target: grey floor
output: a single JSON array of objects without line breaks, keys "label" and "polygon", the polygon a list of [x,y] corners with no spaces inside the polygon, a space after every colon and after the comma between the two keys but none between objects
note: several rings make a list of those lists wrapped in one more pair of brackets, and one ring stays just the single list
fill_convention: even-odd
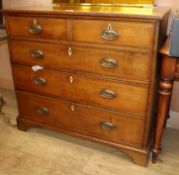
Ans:
[{"label": "grey floor", "polygon": [[158,163],[154,165],[150,160],[147,168],[138,166],[132,163],[129,157],[120,151],[113,148],[72,137],[45,129],[35,128],[31,129],[26,132],[19,131],[14,125],[17,114],[17,107],[14,93],[2,90],[1,91],[4,96],[7,103],[3,109],[6,114],[5,116],[10,118],[12,126],[6,124],[0,120],[0,175],[141,175],[179,175],[179,129],[166,128],[162,145],[162,153],[160,154]]}]

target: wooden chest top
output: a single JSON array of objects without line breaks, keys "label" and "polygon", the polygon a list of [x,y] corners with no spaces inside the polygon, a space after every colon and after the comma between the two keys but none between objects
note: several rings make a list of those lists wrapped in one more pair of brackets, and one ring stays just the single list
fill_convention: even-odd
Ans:
[{"label": "wooden chest top", "polygon": [[152,8],[143,8],[135,7],[137,8],[131,7],[122,7],[116,6],[118,7],[112,6],[114,7],[106,6],[107,7],[101,6],[86,6],[88,7],[67,5],[59,6],[50,5],[48,6],[35,6],[19,7],[4,9],[2,11],[7,14],[10,13],[19,14],[17,13],[26,14],[30,14],[57,15],[70,15],[75,16],[73,15],[88,16],[96,16],[107,17],[105,16],[111,17],[115,17],[139,19],[161,19],[167,14],[170,12],[169,8],[162,8],[156,7]]}]

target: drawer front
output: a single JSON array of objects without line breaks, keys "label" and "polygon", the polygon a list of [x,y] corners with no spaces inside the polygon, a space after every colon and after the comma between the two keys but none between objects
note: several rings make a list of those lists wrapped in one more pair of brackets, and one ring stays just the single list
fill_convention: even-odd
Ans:
[{"label": "drawer front", "polygon": [[18,92],[17,95],[20,113],[20,117],[22,117],[39,123],[57,127],[60,128],[73,131],[87,135],[119,143],[123,143],[138,146],[142,145],[142,141],[144,129],[144,120],[126,116],[120,115],[103,111],[104,110],[99,110],[64,102],[51,99],[43,97],[32,95]]},{"label": "drawer front", "polygon": [[62,40],[66,40],[67,38],[67,27],[66,20],[64,19],[47,18],[39,17],[20,17],[8,16],[7,19],[8,30],[9,36],[18,37],[26,37],[40,39],[49,39]]},{"label": "drawer front", "polygon": [[124,78],[133,79],[148,80],[149,78],[151,55],[149,54],[145,54],[134,52],[130,52],[110,50],[99,49],[73,46],[69,47],[68,45],[62,45],[50,44],[35,42],[31,42],[19,41],[11,40],[10,42],[12,57],[12,61],[17,62],[24,63],[33,65],[34,64],[38,64],[61,69],[65,69],[73,71],[92,73],[115,77],[118,78]]},{"label": "drawer front", "polygon": [[73,20],[72,24],[73,28],[72,30],[73,36],[72,34],[73,38],[74,41],[85,42],[89,42],[103,44],[111,45],[132,46],[146,48],[152,48],[153,44],[154,30],[154,25],[153,23],[149,23],[122,21],[109,21],[91,20],[87,20],[75,19],[77,20]]},{"label": "drawer front", "polygon": [[47,94],[60,97],[80,103],[93,106],[107,108],[118,111],[133,113],[145,114],[146,110],[148,92],[148,88],[145,86],[136,85],[132,84],[122,83],[116,81],[112,81],[81,76],[75,74],[65,73],[60,71],[46,70],[42,70],[34,72],[30,66],[23,66],[13,64],[13,72],[15,84],[16,88],[22,90],[31,91],[43,94]]}]

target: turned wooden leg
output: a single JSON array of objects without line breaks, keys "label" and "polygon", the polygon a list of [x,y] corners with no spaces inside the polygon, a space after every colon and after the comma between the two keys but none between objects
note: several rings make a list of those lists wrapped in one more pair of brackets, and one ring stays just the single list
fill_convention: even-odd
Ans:
[{"label": "turned wooden leg", "polygon": [[[166,128],[168,119],[170,118],[170,109],[171,99],[171,95],[170,95],[168,109],[167,108],[168,113],[167,111],[167,116],[165,122],[164,128]],[[172,83],[172,87],[171,92],[173,91],[173,81],[170,83]],[[171,59],[171,58],[170,57],[170,59]]]},{"label": "turned wooden leg", "polygon": [[[170,118],[170,108],[171,98],[171,94],[170,96],[168,108],[167,112],[168,110],[167,115],[165,122],[164,127],[165,128],[166,128],[168,119]],[[171,91],[171,93],[173,89],[172,87]]]},{"label": "turned wooden leg", "polygon": [[162,61],[161,74],[161,78],[159,83],[158,98],[158,104],[156,120],[156,124],[154,136],[154,141],[152,151],[153,151],[152,162],[155,163],[156,163],[157,159],[157,157],[161,149],[161,143],[163,132],[168,115],[170,103],[171,96],[172,92],[174,77],[175,72],[176,60],[177,59],[169,57],[166,55],[164,55]]}]

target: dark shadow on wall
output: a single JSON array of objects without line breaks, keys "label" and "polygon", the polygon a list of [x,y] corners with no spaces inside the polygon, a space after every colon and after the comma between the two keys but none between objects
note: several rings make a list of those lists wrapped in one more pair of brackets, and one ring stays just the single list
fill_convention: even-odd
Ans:
[{"label": "dark shadow on wall", "polygon": [[[0,12],[0,24],[4,23],[3,22],[2,12],[1,14]],[[2,9],[2,0],[0,0],[0,9]]]},{"label": "dark shadow on wall", "polygon": [[[1,12],[0,15],[0,28],[3,28],[3,16]],[[2,9],[2,0],[0,0],[0,9]]]}]

